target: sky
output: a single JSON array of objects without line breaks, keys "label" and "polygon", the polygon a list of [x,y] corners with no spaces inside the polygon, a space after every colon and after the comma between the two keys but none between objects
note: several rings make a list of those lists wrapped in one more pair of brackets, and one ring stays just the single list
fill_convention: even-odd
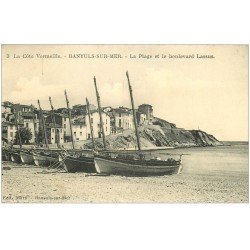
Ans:
[{"label": "sky", "polygon": [[[64,92],[66,88],[71,106],[78,104],[84,104],[87,96],[90,102],[96,105],[96,99],[93,80],[95,75],[101,99],[102,106],[124,106],[131,107],[126,76],[126,72],[128,69],[136,107],[144,102],[153,105],[154,115],[176,124],[179,127],[187,129],[200,129],[215,136],[218,140],[227,141],[248,141],[248,46],[244,45],[2,45],[2,101],[10,101],[15,103],[30,104],[36,105],[39,98],[43,109],[50,109],[48,97],[51,96],[55,108],[66,107]],[[36,54],[45,55],[59,54],[62,58],[41,58]],[[120,54],[122,58],[96,58],[103,55]],[[69,58],[77,54],[85,54],[86,58]],[[183,55],[191,55],[195,58],[177,58]],[[208,55],[213,58],[199,58],[203,55]],[[95,58],[88,58],[93,54]]]}]

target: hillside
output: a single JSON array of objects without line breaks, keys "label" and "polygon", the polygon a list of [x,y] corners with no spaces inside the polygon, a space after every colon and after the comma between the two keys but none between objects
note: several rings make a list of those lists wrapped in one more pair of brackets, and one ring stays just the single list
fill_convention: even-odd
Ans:
[{"label": "hillside", "polygon": [[[139,127],[139,133],[141,145],[143,148],[154,147],[172,146],[175,147],[208,146],[216,146],[223,145],[223,143],[219,141],[212,135],[210,135],[203,131],[199,130],[186,130],[181,128],[177,128],[175,124],[166,121],[159,118],[154,118],[152,125],[146,125]],[[121,134],[111,135],[106,137],[107,144],[108,148],[113,149],[132,148],[136,148],[136,138],[134,130],[126,130]],[[97,147],[101,148],[103,147],[101,139],[96,140]],[[92,148],[92,144],[89,140],[85,145],[86,148]]]}]

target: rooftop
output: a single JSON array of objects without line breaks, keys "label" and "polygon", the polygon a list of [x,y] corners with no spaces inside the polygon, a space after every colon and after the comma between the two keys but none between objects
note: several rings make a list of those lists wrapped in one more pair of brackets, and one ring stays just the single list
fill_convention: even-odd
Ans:
[{"label": "rooftop", "polygon": [[149,107],[152,107],[152,105],[148,104],[142,104],[137,107],[145,107],[143,106],[147,107],[145,106]]}]

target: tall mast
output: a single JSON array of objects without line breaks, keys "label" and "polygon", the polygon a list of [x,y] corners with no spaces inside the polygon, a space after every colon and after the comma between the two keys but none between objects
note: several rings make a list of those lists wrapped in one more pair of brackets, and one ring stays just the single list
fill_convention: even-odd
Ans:
[{"label": "tall mast", "polygon": [[66,90],[65,91],[65,95],[66,101],[68,112],[69,117],[70,129],[71,133],[72,145],[73,150],[75,148],[74,143],[73,133],[71,119],[71,114],[69,106],[69,103]]},{"label": "tall mast", "polygon": [[46,148],[49,148],[48,144],[47,135],[46,127],[45,123],[45,119],[44,118],[42,109],[40,105],[40,101],[38,99],[38,104],[40,111],[40,112],[42,123],[44,135],[45,140]]},{"label": "tall mast", "polygon": [[106,149],[106,142],[105,135],[103,127],[102,113],[100,99],[99,93],[97,89],[96,79],[94,76],[94,82],[96,93],[98,108],[99,115],[100,119],[100,126],[102,134],[103,144],[104,145],[104,149]]},{"label": "tall mast", "polygon": [[34,139],[36,145],[37,143],[37,136],[36,131],[35,116],[34,109],[33,105],[31,105],[32,107],[32,111],[33,115],[32,115],[34,130]]},{"label": "tall mast", "polygon": [[51,111],[53,124],[55,132],[55,141],[57,145],[58,148],[59,146],[59,137],[57,133],[56,124],[54,109],[53,104],[52,106],[52,101],[51,97],[49,97],[49,101],[51,106]]},{"label": "tall mast", "polygon": [[18,123],[16,110],[14,107],[14,113],[15,123],[17,131],[19,143],[20,148],[22,148],[22,145],[20,133]]},{"label": "tall mast", "polygon": [[91,137],[92,141],[93,149],[95,149],[95,144],[93,131],[93,127],[91,121],[90,111],[89,102],[87,98],[86,97],[86,102],[87,110],[89,121],[90,127]]},{"label": "tall mast", "polygon": [[134,103],[132,89],[130,82],[128,71],[127,70],[126,74],[128,82],[130,94],[131,103],[133,112],[133,117],[135,129],[136,135],[137,140],[138,150],[141,150],[141,147],[139,138],[139,134],[137,124],[136,115],[134,105]]}]

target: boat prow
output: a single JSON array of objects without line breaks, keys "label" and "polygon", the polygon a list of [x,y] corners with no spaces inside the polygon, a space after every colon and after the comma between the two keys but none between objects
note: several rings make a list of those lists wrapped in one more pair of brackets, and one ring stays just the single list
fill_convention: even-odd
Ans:
[{"label": "boat prow", "polygon": [[58,156],[53,155],[49,155],[42,152],[33,152],[33,159],[36,166],[45,167],[51,166],[57,163],[58,161]]},{"label": "boat prow", "polygon": [[20,157],[23,164],[34,164],[33,153],[25,150],[21,150],[20,153]]},{"label": "boat prow", "polygon": [[70,173],[77,172],[81,172],[94,173],[96,172],[94,162],[94,157],[92,156],[82,156],[76,157],[69,155],[65,156],[59,156],[59,160],[65,171]]},{"label": "boat prow", "polygon": [[20,150],[11,150],[10,154],[11,158],[11,161],[15,163],[19,163],[18,164],[22,163],[20,155]]}]

